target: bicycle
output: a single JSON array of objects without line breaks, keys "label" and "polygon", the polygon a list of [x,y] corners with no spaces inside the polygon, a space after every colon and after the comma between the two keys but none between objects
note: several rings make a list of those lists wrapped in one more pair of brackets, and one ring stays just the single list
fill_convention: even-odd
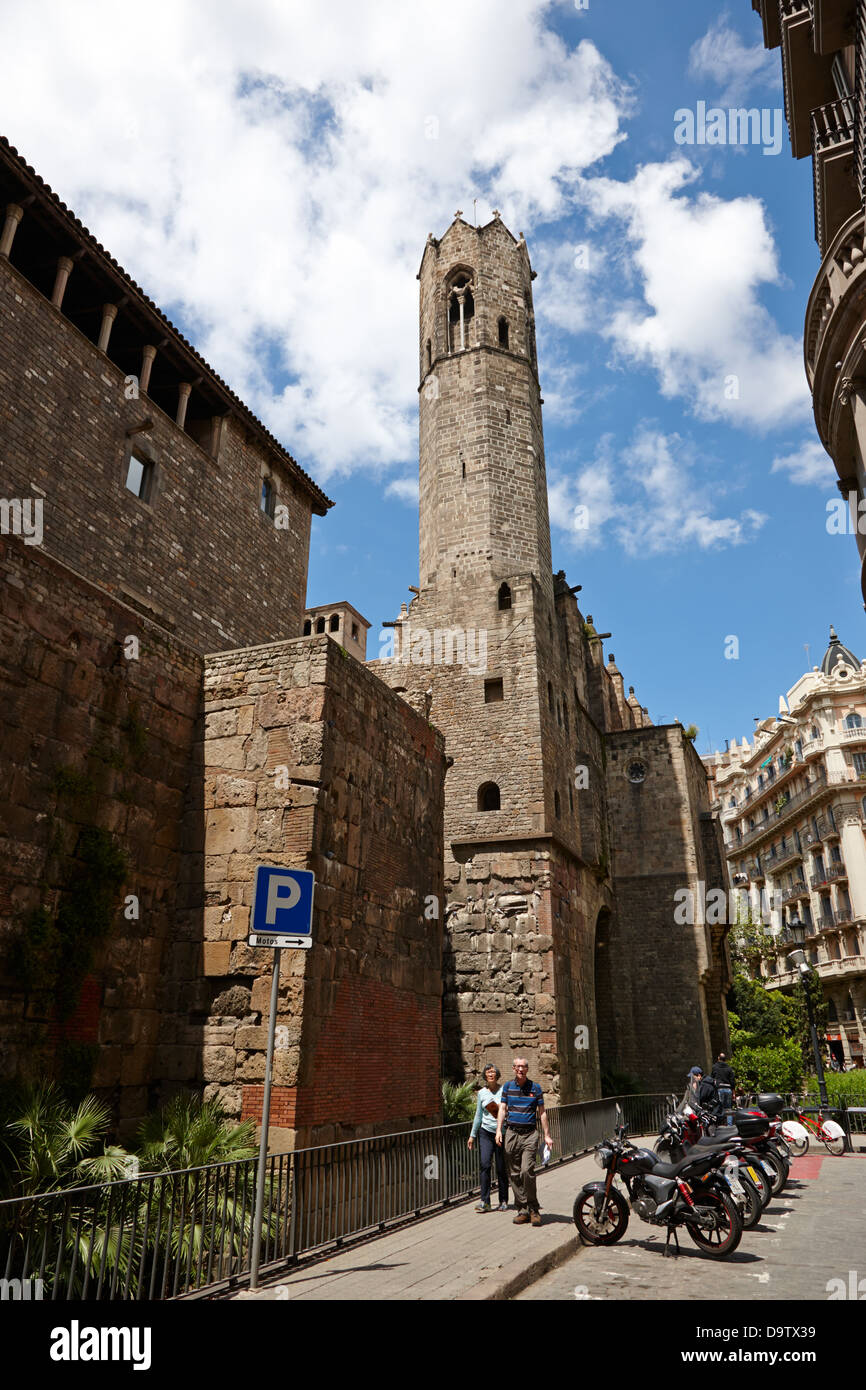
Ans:
[{"label": "bicycle", "polygon": [[821,1140],[831,1155],[838,1156],[845,1152],[845,1132],[837,1122],[831,1119],[825,1120],[821,1108],[818,1109],[817,1118],[813,1118],[806,1114],[800,1105],[795,1105],[796,1120],[808,1132],[796,1141],[788,1137],[787,1141],[795,1156],[803,1156],[809,1149],[809,1134]]}]

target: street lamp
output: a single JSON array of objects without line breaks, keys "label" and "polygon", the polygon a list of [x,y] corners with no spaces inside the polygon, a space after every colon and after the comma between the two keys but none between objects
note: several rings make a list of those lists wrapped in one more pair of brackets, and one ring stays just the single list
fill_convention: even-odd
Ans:
[{"label": "street lamp", "polygon": [[805,952],[800,948],[788,954],[787,960],[800,974],[806,998],[807,1011],[815,1061],[821,1103],[825,1106],[829,1104],[823,1067],[808,981],[813,972],[811,966],[807,961]]}]

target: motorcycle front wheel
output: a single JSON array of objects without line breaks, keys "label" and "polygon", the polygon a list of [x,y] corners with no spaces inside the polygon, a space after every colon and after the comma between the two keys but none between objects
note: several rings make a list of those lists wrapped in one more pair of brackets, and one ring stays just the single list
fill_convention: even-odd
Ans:
[{"label": "motorcycle front wheel", "polygon": [[[695,1205],[695,1217],[686,1223],[689,1234],[694,1242],[702,1252],[713,1258],[727,1258],[738,1247],[742,1235],[743,1225],[733,1199],[727,1193],[704,1193]],[[697,1220],[702,1220],[707,1224],[699,1225]]]},{"label": "motorcycle front wheel", "polygon": [[604,1218],[600,1218],[598,1214],[604,1195],[597,1192],[581,1192],[574,1202],[573,1218],[581,1238],[588,1244],[600,1246],[614,1245],[625,1233],[629,1218],[629,1206],[620,1192],[613,1187],[608,1196]]}]

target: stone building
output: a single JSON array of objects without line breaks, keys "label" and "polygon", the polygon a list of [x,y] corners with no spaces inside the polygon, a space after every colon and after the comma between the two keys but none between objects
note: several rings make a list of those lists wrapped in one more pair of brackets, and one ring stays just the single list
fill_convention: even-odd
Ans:
[{"label": "stone building", "polygon": [[[284,955],[273,1120],[283,1143],[437,1122],[440,1112],[441,930],[423,916],[426,896],[442,893],[442,736],[363,667],[365,620],[348,604],[337,605],[338,628],[303,636],[310,520],[331,506],[323,492],[6,142],[0,143],[0,644],[2,800],[0,807],[0,1041],[6,1077],[52,1075],[107,1096],[127,1129],[173,1089],[190,1086],[221,1097],[231,1115],[260,1113],[271,954],[246,945],[254,869],[260,861],[310,868],[316,873],[316,950]],[[411,1087],[404,1084],[406,1051],[418,1058]],[[376,1087],[361,1074],[370,1058],[379,1071]]]},{"label": "stone building", "polygon": [[830,628],[830,641],[820,666],[804,674],[780,701],[778,715],[759,722],[752,741],[735,742],[710,760],[714,804],[725,830],[725,850],[731,885],[742,905],[742,918],[762,923],[767,937],[765,954],[753,967],[768,989],[793,987],[799,977],[786,960],[789,952],[801,947],[818,973],[830,1011],[829,1045],[840,1061],[863,1064],[866,1047],[866,662],[860,662]]},{"label": "stone building", "polygon": [[255,867],[261,861],[310,868],[316,875],[314,950],[284,957],[272,1123],[283,1146],[438,1122],[440,1069],[474,1074],[482,1058],[525,1051],[555,1101],[596,1096],[602,1073],[628,1072],[648,1088],[664,1086],[725,1042],[725,930],[673,923],[678,888],[721,881],[721,860],[702,765],[680,725],[653,726],[561,572],[553,575],[529,255],[498,218],[478,229],[458,218],[440,241],[428,240],[421,267],[421,567],[413,601],[393,624],[394,659],[364,664],[367,622],[350,603],[305,606],[310,519],[332,505],[315,483],[12,148],[0,141],[0,679],[4,711],[0,747],[7,782],[0,812],[0,1043],[10,1076],[54,1075],[107,1096],[127,1129],[175,1088],[202,1088],[235,1115],[260,1115],[271,956],[246,944]]},{"label": "stone building", "polygon": [[866,599],[866,351],[864,212],[866,201],[866,0],[752,0],[752,8],[761,16],[765,47],[781,49],[785,112],[794,158],[812,157],[815,236],[821,261],[806,309],[804,353],[818,436],[837,468],[839,489],[849,514],[826,523],[839,533],[855,536],[860,558],[861,588]]},{"label": "stone building", "polygon": [[553,575],[530,257],[523,238],[515,239],[497,213],[485,227],[470,227],[459,214],[441,240],[429,236],[420,266],[420,583],[396,622],[391,657],[369,666],[444,732],[449,763],[445,804],[445,1066],[453,1075],[474,1075],[487,1056],[504,1065],[518,1048],[555,1097],[567,1102],[598,1095],[602,1073],[629,1073],[650,1087],[662,1085],[723,1042],[726,1031],[723,998],[727,975],[723,930],[673,928],[674,892],[692,881],[721,882],[722,866],[702,765],[680,724],[655,729],[610,656],[607,664],[591,617],[583,618],[563,572]]}]

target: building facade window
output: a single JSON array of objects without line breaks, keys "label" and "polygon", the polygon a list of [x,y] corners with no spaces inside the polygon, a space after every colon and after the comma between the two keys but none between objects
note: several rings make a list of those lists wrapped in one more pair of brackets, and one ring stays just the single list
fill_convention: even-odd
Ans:
[{"label": "building facade window", "polygon": [[325,632],[325,617],[319,617],[316,621],[316,633],[321,634]]},{"label": "building facade window", "polygon": [[479,786],[477,797],[477,804],[479,812],[490,812],[500,810],[500,791],[498,785],[492,782],[488,782]]},{"label": "building facade window", "polygon": [[498,324],[498,330],[499,346],[507,349],[509,346],[509,326],[506,317],[500,317]]},{"label": "building facade window", "polygon": [[149,502],[152,494],[152,485],[154,473],[154,466],[153,461],[132,452],[129,457],[125,484],[126,488],[142,501]]},{"label": "building facade window", "polygon": [[340,619],[338,614],[331,614],[329,621],[329,631],[334,632],[338,632],[340,627]]},{"label": "building facade window", "polygon": [[499,610],[507,610],[512,608],[512,596],[510,588],[507,583],[503,582],[500,587],[498,593],[498,606]]},{"label": "building facade window", "polygon": [[501,702],[504,698],[503,678],[495,678],[484,681],[484,695],[485,703]]},{"label": "building facade window", "polygon": [[312,634],[312,620],[308,618],[305,620],[303,628],[303,635],[307,636]]},{"label": "building facade window", "polygon": [[272,481],[269,477],[265,476],[262,480],[260,499],[260,511],[273,520],[276,506],[276,491]]}]

